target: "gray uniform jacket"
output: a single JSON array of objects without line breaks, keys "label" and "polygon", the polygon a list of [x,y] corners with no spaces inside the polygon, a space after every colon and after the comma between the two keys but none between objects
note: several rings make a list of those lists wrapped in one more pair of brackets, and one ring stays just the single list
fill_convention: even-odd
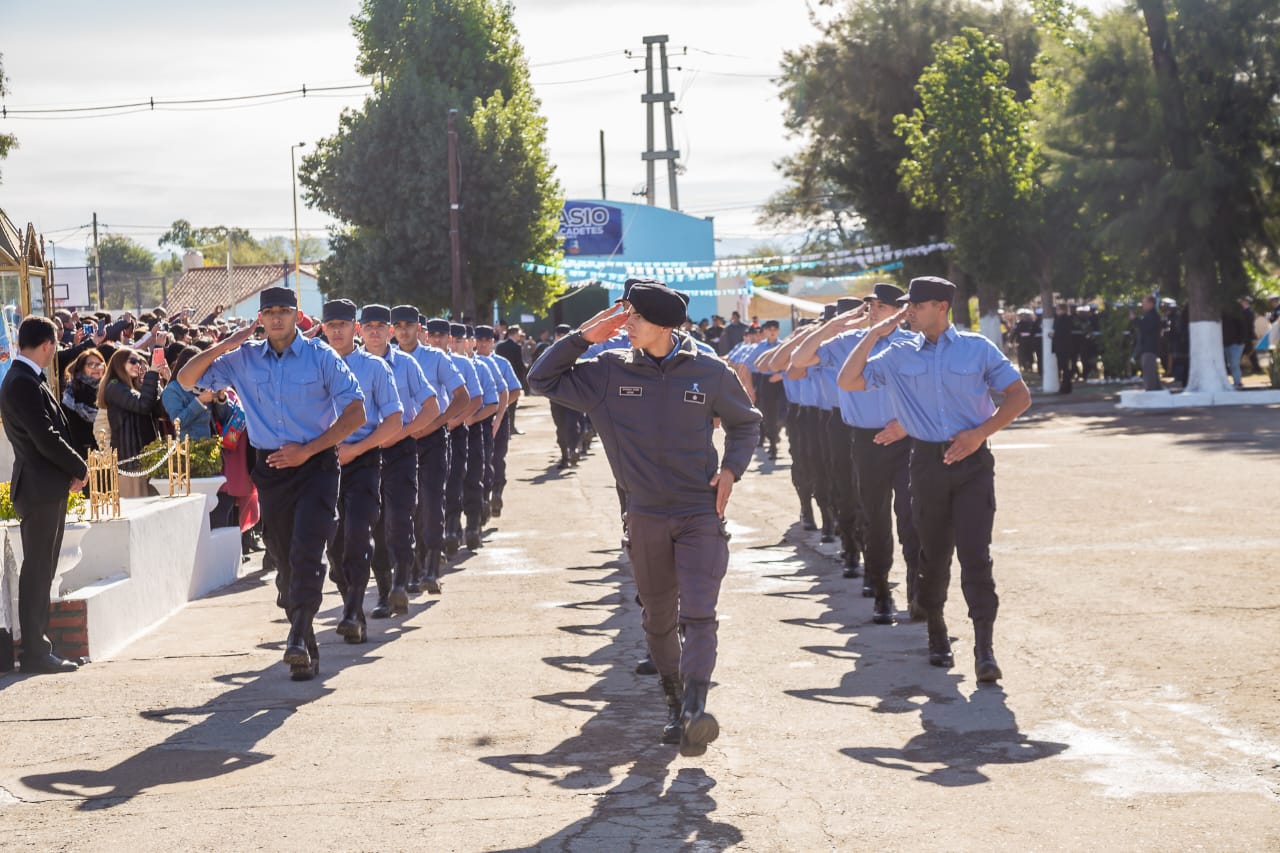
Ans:
[{"label": "gray uniform jacket", "polygon": [[639,511],[676,515],[715,511],[715,493],[708,483],[721,468],[713,440],[714,418],[719,418],[726,434],[724,464],[740,481],[758,442],[761,413],[752,406],[736,373],[721,359],[699,352],[690,336],[677,334],[677,349],[660,364],[636,348],[606,351],[595,358],[575,363],[590,344],[577,332],[558,341],[529,369],[528,380],[533,391],[565,406],[588,413],[608,455],[616,480],[628,494],[629,506]]}]

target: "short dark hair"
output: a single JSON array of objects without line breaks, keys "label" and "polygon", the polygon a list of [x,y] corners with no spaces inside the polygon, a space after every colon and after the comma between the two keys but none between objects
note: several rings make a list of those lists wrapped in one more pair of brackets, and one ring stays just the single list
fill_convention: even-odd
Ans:
[{"label": "short dark hair", "polygon": [[50,318],[41,316],[31,315],[23,319],[18,330],[18,350],[30,350],[35,349],[47,342],[57,342],[60,330],[58,325]]}]

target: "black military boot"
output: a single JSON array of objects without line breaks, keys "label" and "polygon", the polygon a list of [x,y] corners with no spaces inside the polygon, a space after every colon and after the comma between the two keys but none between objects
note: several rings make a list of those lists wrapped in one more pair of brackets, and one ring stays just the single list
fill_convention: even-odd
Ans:
[{"label": "black military boot", "polygon": [[929,646],[929,662],[932,666],[948,668],[955,666],[947,627],[941,611],[927,613],[928,642]]},{"label": "black military boot", "polygon": [[309,669],[311,665],[311,659],[307,646],[308,635],[311,630],[311,617],[300,608],[296,608],[290,615],[291,628],[287,637],[283,657],[283,661],[295,669],[299,667]]},{"label": "black military boot", "polygon": [[408,571],[403,566],[397,565],[393,571],[391,589],[388,599],[391,615],[407,615],[409,608],[409,599],[406,587]]},{"label": "black military boot", "polygon": [[833,514],[824,507],[820,505],[819,509],[821,516],[821,530],[820,543],[830,543],[835,541],[834,531],[835,525]]},{"label": "black military boot", "polygon": [[926,610],[920,605],[918,600],[919,590],[919,576],[920,570],[918,565],[908,565],[906,573],[906,581],[908,601],[908,611],[912,621],[921,621],[927,618]]},{"label": "black military boot", "polygon": [[461,525],[460,514],[456,513],[449,513],[446,518],[444,541],[445,551],[446,555],[451,557],[457,553],[461,545]]},{"label": "black military boot", "polygon": [[422,588],[422,584],[421,579],[423,571],[419,555],[415,553],[413,561],[405,587],[407,592],[411,594],[417,594],[421,592]]},{"label": "black military boot", "polygon": [[482,500],[480,523],[481,528],[486,527],[491,519],[491,502],[487,500]]},{"label": "black military boot", "polygon": [[993,620],[974,621],[975,641],[974,649],[976,678],[979,683],[994,683],[1002,678],[1002,673],[994,657],[992,641],[993,633]]},{"label": "black military boot", "polygon": [[465,532],[465,540],[467,548],[473,552],[478,550],[482,546],[481,531],[481,526],[478,519],[469,518]]},{"label": "black military boot", "polygon": [[347,643],[357,644],[367,642],[367,631],[363,608],[363,592],[352,587],[344,597],[344,608],[342,617],[336,628],[336,633],[344,638]]},{"label": "black military boot", "polygon": [[492,495],[490,500],[489,507],[490,513],[492,518],[500,518],[502,513],[503,503],[501,492],[495,491]]},{"label": "black military boot", "polygon": [[304,642],[306,651],[310,662],[306,664],[295,663],[290,666],[290,678],[295,681],[304,681],[312,679],[319,675],[320,656],[317,642],[314,631],[311,625],[312,615],[308,615],[306,619],[307,623]]},{"label": "black military boot", "polygon": [[668,717],[663,732],[662,743],[674,745],[681,743],[682,729],[682,700],[679,676],[664,676],[659,679],[667,702]]},{"label": "black military boot", "polygon": [[440,567],[443,558],[439,551],[432,549],[428,554],[423,580],[423,584],[428,594],[437,595],[442,594],[442,588],[439,581]]},{"label": "black military boot", "polygon": [[850,579],[859,577],[863,572],[861,554],[856,546],[851,545],[845,549],[844,558],[844,568],[842,572],[842,577]]},{"label": "black military boot", "polygon": [[873,615],[873,624],[892,625],[896,620],[895,614],[896,610],[895,604],[887,582],[877,584],[873,591],[875,596]]},{"label": "black military boot", "polygon": [[381,619],[388,618],[390,614],[389,595],[391,587],[391,572],[387,569],[373,568],[373,574],[378,592],[378,599],[376,605],[370,613],[370,618]]},{"label": "black military boot", "polygon": [[714,741],[718,737],[719,731],[718,722],[705,708],[709,682],[704,680],[686,679],[684,686],[681,711],[681,721],[680,754],[687,757],[698,756],[705,753],[707,744]]}]

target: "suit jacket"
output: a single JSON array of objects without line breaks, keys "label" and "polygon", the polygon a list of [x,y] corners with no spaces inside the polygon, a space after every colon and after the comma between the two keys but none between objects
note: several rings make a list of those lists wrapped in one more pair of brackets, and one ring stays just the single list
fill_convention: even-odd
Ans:
[{"label": "suit jacket", "polygon": [[6,434],[13,448],[15,457],[11,482],[11,497],[21,514],[21,506],[66,500],[71,480],[87,477],[87,465],[72,446],[70,429],[64,413],[42,374],[38,374],[25,363],[14,361],[0,386],[0,413]]},{"label": "suit jacket", "polygon": [[527,375],[527,368],[523,360],[523,353],[519,344],[509,338],[498,343],[495,347],[495,352],[508,360],[511,364],[522,387],[523,391],[528,392]]}]

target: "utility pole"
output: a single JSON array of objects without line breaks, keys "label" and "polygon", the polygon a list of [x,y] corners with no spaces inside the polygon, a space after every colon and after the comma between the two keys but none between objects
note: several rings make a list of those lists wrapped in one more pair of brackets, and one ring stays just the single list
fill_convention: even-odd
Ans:
[{"label": "utility pole", "polygon": [[450,237],[452,315],[455,320],[462,318],[464,302],[463,297],[459,222],[460,216],[458,161],[456,121],[457,109],[450,109],[448,113],[447,128],[447,172],[448,176]]},{"label": "utility pole", "polygon": [[599,132],[600,159],[601,179],[601,199],[607,199],[606,177],[605,142],[605,134],[602,128]]},{"label": "utility pole", "polygon": [[98,218],[95,211],[93,217],[94,264],[95,282],[95,287],[97,296],[98,310],[105,310],[104,292],[101,277],[101,270],[98,243]]},{"label": "utility pole", "polygon": [[[666,160],[668,164],[669,200],[671,209],[679,210],[676,176],[677,166],[676,161],[681,153],[674,148],[672,120],[672,106],[674,94],[669,87],[669,67],[667,49],[668,35],[655,35],[642,38],[646,48],[646,92],[641,99],[647,107],[647,147],[641,158],[647,165],[646,200],[651,207],[655,204],[655,160]],[[666,141],[666,150],[655,150],[654,106],[658,103],[663,103]],[[662,91],[655,93],[653,51],[655,43],[659,49]]]}]

